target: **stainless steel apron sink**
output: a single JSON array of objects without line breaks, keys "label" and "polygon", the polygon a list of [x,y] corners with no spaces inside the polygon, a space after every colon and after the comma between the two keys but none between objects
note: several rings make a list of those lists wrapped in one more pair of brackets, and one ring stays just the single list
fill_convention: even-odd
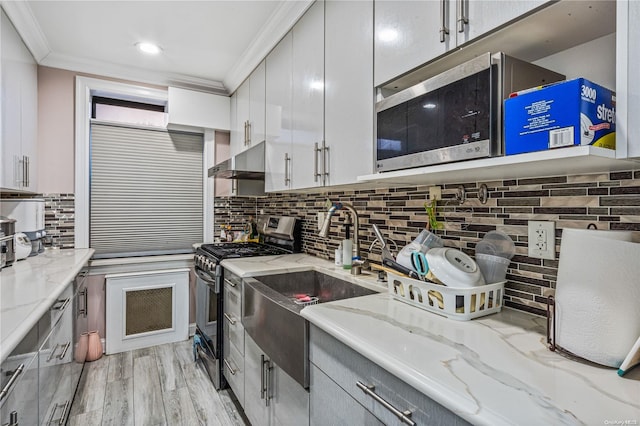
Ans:
[{"label": "stainless steel apron sink", "polygon": [[318,303],[374,294],[376,292],[356,284],[315,271],[298,272],[263,276],[244,279],[243,309],[242,322],[245,329],[250,336],[271,359],[275,363],[305,388],[309,388],[309,369],[308,352],[309,324],[299,313],[306,306],[296,303],[296,295],[306,295],[318,298]]}]

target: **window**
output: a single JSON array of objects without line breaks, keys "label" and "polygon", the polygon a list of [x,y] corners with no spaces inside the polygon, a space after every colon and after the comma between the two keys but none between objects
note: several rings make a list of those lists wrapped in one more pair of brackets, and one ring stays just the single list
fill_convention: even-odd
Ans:
[{"label": "window", "polygon": [[[198,133],[168,132],[164,125],[157,126],[158,122],[140,121],[138,117],[128,123],[114,123],[115,118],[99,112],[100,104],[112,107],[104,110],[130,110],[126,117],[134,117],[137,111],[148,119],[148,113],[156,111],[166,123],[167,91],[124,83],[76,76],[76,96],[75,215],[75,248],[96,248],[97,257],[105,257],[150,254],[173,253],[191,250],[191,243],[178,240],[188,234],[193,243],[213,241],[213,178],[207,178],[206,170],[213,165],[214,151],[214,130],[204,129],[204,135]],[[140,151],[149,155],[148,159],[157,171],[159,163],[153,159],[159,159],[160,145],[143,148],[139,137],[132,134],[136,131],[143,131],[158,138],[163,134],[169,153],[163,151],[162,157],[170,162],[164,166],[159,166],[163,171],[160,177],[143,179],[135,175],[126,175],[124,171],[120,172],[118,178],[129,186],[132,193],[127,200],[121,200],[127,207],[119,212],[130,213],[118,220],[116,216],[101,218],[97,217],[97,203],[106,203],[110,208],[118,206],[116,202],[99,200],[100,193],[89,187],[101,178],[97,173],[100,166],[95,161],[98,126],[103,137],[109,132],[121,134],[111,138],[114,145],[116,140],[121,146],[111,160],[114,166],[132,163],[124,159],[132,158]],[[143,208],[136,194],[141,194],[160,203],[154,207],[147,205],[148,220],[139,224],[146,226],[166,219],[160,227],[155,229],[126,228],[133,220],[134,207]],[[184,160],[178,157],[188,151],[177,147],[186,145],[184,139],[198,139],[199,149],[194,153],[199,159]],[[179,198],[174,187],[180,187],[180,197],[186,192],[195,195],[197,191],[201,205],[196,209],[196,201],[187,203]],[[106,240],[117,235],[121,240],[118,246],[100,248],[95,244],[101,239]],[[107,200],[113,195],[126,195],[121,186],[112,186],[101,195]],[[178,222],[182,219],[194,228],[187,232],[180,232]],[[180,173],[193,173],[193,179],[187,179],[194,187],[184,185],[185,176]],[[175,204],[184,207],[188,205],[193,213],[172,209]],[[133,172],[141,172],[143,168],[140,163],[134,163]],[[103,235],[89,235],[93,225]],[[105,220],[103,230],[98,225],[96,219]],[[154,180],[157,184],[155,188],[145,186]],[[171,168],[179,164],[183,166],[178,172]],[[92,202],[94,209],[93,222],[90,217]],[[153,105],[149,109],[136,104]],[[154,237],[144,242],[140,238]],[[137,248],[132,244],[133,240],[138,241]],[[97,97],[97,101],[94,116],[94,101]],[[201,231],[196,237],[196,227]],[[96,116],[103,120],[91,120]],[[172,176],[176,179],[166,179]]]},{"label": "window", "polygon": [[[92,120],[90,127],[90,210],[89,245],[96,250],[95,258],[182,253],[192,252],[192,244],[203,241],[203,134],[170,131],[160,128],[146,128],[124,124]],[[119,108],[131,109],[135,112],[127,117],[141,117],[136,111],[141,111],[149,117],[162,112],[128,106],[115,106]],[[97,107],[97,118],[113,118],[113,108],[102,109],[103,115]],[[114,106],[104,103],[100,105]]]}]

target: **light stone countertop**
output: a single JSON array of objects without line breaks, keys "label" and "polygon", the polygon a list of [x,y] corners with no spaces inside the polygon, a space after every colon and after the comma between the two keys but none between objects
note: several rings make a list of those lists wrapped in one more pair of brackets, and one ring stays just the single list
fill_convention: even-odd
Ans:
[{"label": "light stone countertop", "polygon": [[383,293],[310,306],[302,309],[302,315],[312,323],[421,392],[473,424],[496,425],[587,425],[640,424],[640,367],[632,370],[622,378],[617,376],[617,370],[570,359],[548,350],[545,343],[546,319],[506,308],[499,313],[468,321],[451,320],[406,304],[391,297],[372,274],[362,279],[350,275],[329,261],[306,255],[291,255],[225,260],[222,264],[225,268],[243,277],[309,270],[317,270],[359,283]]},{"label": "light stone countertop", "polygon": [[22,339],[52,305],[67,286],[89,260],[94,253],[93,249],[49,249],[39,255],[15,262],[11,266],[0,271],[0,362],[4,361]]}]

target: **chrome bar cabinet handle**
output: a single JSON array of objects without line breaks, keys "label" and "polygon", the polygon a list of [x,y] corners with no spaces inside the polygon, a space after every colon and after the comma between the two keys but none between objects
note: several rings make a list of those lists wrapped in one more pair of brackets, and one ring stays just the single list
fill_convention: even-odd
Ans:
[{"label": "chrome bar cabinet handle", "polygon": [[470,0],[457,0],[457,6],[458,16],[457,20],[458,28],[458,32],[463,33],[465,29],[465,25],[469,24],[468,11],[468,7],[467,2]]},{"label": "chrome bar cabinet handle", "polygon": [[236,324],[236,320],[235,320],[230,316],[226,313],[223,313],[224,317],[228,320],[231,325],[235,325]]},{"label": "chrome bar cabinet handle", "polygon": [[289,157],[288,153],[285,153],[284,161],[285,167],[285,173],[284,182],[285,186],[289,186],[291,180],[289,174],[289,169],[290,165],[291,157]]},{"label": "chrome bar cabinet handle", "polygon": [[314,182],[318,182],[318,178],[323,175],[319,172],[319,159],[318,161],[319,154],[322,150],[319,146],[318,142],[314,143]]},{"label": "chrome bar cabinet handle", "polygon": [[9,419],[9,423],[6,423],[2,426],[19,426],[18,421],[18,416],[17,411],[12,411],[10,414]]},{"label": "chrome bar cabinet handle", "polygon": [[439,31],[440,33],[440,43],[444,43],[446,39],[446,37],[449,33],[449,30],[447,26],[446,17],[446,9],[448,5],[447,4],[448,0],[441,0],[440,3],[440,9],[441,27]]},{"label": "chrome bar cabinet handle", "polygon": [[261,364],[262,368],[261,373],[261,385],[260,394],[261,399],[264,399],[265,395],[265,358],[264,354],[261,354]]},{"label": "chrome bar cabinet handle", "polygon": [[7,383],[1,391],[0,389],[0,401],[2,401],[9,393],[12,387],[18,379],[18,378],[22,373],[24,370],[24,365],[22,362],[13,373],[11,377]]},{"label": "chrome bar cabinet handle", "polygon": [[70,298],[69,298],[62,300],[60,299],[55,302],[51,309],[54,310],[60,311],[64,311],[70,301]]},{"label": "chrome bar cabinet handle", "polygon": [[25,156],[24,158],[25,164],[25,187],[29,187],[30,185],[30,160],[29,156]]},{"label": "chrome bar cabinet handle", "polygon": [[82,316],[86,318],[87,317],[88,309],[88,290],[86,287],[81,291],[79,293],[79,299],[82,298],[84,303],[82,308],[78,308],[78,316],[82,315]]},{"label": "chrome bar cabinet handle", "polygon": [[236,374],[236,370],[233,369],[230,364],[225,358],[224,361],[224,362],[226,366],[229,370],[232,375],[234,375]]},{"label": "chrome bar cabinet handle", "polygon": [[329,166],[328,162],[329,146],[326,146],[326,143],[323,139],[322,143],[323,161],[323,185],[327,185],[327,180],[329,176]]},{"label": "chrome bar cabinet handle", "polygon": [[265,391],[265,406],[269,407],[270,403],[270,399],[272,399],[272,395],[270,394],[271,384],[271,372],[273,368],[271,363],[268,359],[266,362],[266,370]]},{"label": "chrome bar cabinet handle", "polygon": [[368,386],[359,381],[356,382],[357,387],[361,389],[366,395],[370,396],[397,417],[401,422],[410,426],[414,426],[417,424],[410,418],[412,414],[410,410],[401,411],[396,408],[387,401],[378,395],[375,391],[375,385]]}]

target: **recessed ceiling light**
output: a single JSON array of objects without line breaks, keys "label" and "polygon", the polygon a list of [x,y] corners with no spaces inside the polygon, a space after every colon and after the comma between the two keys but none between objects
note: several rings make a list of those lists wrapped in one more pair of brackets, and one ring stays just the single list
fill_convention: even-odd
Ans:
[{"label": "recessed ceiling light", "polygon": [[148,54],[153,55],[159,54],[162,50],[158,45],[152,43],[146,42],[139,42],[135,44],[138,49],[144,53]]}]

